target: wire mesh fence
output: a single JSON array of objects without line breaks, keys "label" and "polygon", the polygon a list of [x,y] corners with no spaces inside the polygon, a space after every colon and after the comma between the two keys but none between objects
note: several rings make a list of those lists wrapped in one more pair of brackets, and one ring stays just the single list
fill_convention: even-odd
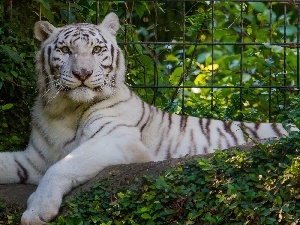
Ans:
[{"label": "wire mesh fence", "polygon": [[15,1],[11,0],[6,2],[6,8],[4,12],[6,19],[13,20],[21,3],[31,4],[33,21],[42,20],[48,20],[56,25],[61,25],[76,22],[84,22],[99,23],[104,16],[110,11],[116,12],[120,18],[122,26],[118,36],[119,43],[124,51],[127,63],[127,82],[144,100],[168,111],[184,114],[232,119],[255,120],[275,120],[280,111],[289,110],[289,96],[298,93],[299,82],[300,1],[266,1],[262,0],[242,1],[195,1],[191,0],[127,1],[70,1]]}]

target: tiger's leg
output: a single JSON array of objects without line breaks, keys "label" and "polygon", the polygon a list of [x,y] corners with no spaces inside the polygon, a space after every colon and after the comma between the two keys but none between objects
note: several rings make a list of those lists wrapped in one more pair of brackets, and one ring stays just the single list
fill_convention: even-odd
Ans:
[{"label": "tiger's leg", "polygon": [[46,168],[47,163],[46,163],[44,158],[35,151],[32,145],[29,145],[25,151],[11,152],[0,152],[0,184],[19,183],[26,183],[37,184],[43,175],[47,167]]},{"label": "tiger's leg", "polygon": [[28,201],[28,206],[22,217],[22,223],[27,225],[32,224],[42,224],[51,220],[57,214],[62,201],[63,195],[72,189],[72,188],[81,184],[93,177],[105,167],[109,165],[129,163],[150,161],[151,159],[148,154],[145,147],[139,139],[131,137],[129,133],[116,137],[95,137],[85,142],[64,158],[48,169],[45,175],[41,180],[37,189],[30,197]]}]

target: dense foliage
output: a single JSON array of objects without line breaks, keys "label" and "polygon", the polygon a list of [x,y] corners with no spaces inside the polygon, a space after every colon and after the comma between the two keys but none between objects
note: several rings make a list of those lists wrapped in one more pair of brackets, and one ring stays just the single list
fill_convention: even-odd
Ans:
[{"label": "dense foliage", "polygon": [[28,139],[30,110],[35,89],[34,64],[33,60],[36,48],[36,44],[34,42],[32,32],[33,17],[27,12],[31,10],[27,5],[16,5],[12,15],[10,15],[5,7],[5,1],[1,1],[0,4],[0,151],[23,148]]}]

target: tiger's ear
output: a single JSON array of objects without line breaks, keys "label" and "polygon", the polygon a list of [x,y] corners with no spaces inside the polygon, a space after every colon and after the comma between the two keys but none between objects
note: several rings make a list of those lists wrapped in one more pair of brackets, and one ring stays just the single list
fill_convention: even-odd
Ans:
[{"label": "tiger's ear", "polygon": [[54,31],[56,29],[53,25],[46,21],[39,21],[35,23],[34,30],[34,35],[37,40],[41,41],[41,42],[46,40]]},{"label": "tiger's ear", "polygon": [[103,20],[101,24],[101,26],[103,26],[107,29],[109,30],[112,35],[116,35],[116,34],[120,27],[119,19],[117,15],[114,13],[109,13]]}]

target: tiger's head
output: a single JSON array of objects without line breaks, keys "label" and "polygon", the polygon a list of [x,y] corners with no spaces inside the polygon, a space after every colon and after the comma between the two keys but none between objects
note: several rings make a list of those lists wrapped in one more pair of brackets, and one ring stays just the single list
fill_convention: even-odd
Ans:
[{"label": "tiger's head", "polygon": [[59,94],[64,94],[74,101],[79,102],[90,102],[96,99],[105,99],[112,95],[120,84],[124,82],[125,71],[125,67],[123,55],[116,42],[116,34],[120,26],[118,17],[113,13],[109,13],[100,24],[96,25],[83,23],[67,25],[63,27],[57,28],[48,22],[44,21],[40,21],[35,24],[34,31],[35,37],[42,43],[36,57],[39,92],[45,97],[49,99],[54,98]]}]

